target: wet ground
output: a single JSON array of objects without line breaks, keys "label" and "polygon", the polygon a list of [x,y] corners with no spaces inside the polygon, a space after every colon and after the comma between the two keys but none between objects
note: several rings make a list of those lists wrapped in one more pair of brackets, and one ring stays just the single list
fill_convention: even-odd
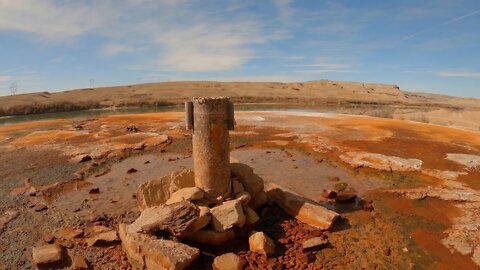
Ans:
[{"label": "wet ground", "polygon": [[[312,264],[317,269],[477,269],[472,259],[474,251],[462,252],[442,243],[451,228],[456,228],[459,222],[476,222],[458,218],[469,214],[458,202],[426,196],[420,200],[409,199],[390,190],[432,187],[466,191],[476,194],[480,186],[479,180],[480,168],[467,166],[446,158],[448,153],[480,156],[480,133],[397,120],[329,114],[290,112],[241,112],[237,114],[237,129],[231,133],[232,158],[250,165],[267,182],[273,182],[291,189],[308,198],[322,201],[321,192],[341,185],[361,198],[347,205],[328,205],[341,213],[343,221],[328,234],[329,246],[315,252]],[[102,116],[95,119],[56,120],[31,122],[0,127],[0,214],[15,211],[19,214],[8,222],[0,223],[0,269],[31,269],[31,247],[44,244],[43,236],[65,226],[86,227],[97,222],[114,228],[119,221],[130,222],[138,215],[134,194],[139,184],[162,176],[181,167],[192,167],[190,133],[184,130],[182,113],[165,112],[159,113],[118,116]],[[119,243],[106,247],[86,247],[79,238],[68,251],[70,255],[82,253],[94,269],[116,269],[119,264],[127,264]],[[364,165],[346,163],[339,157],[346,152],[379,154],[389,157],[398,157],[402,168],[401,160],[418,159],[423,162],[420,170],[396,171],[391,163],[384,163],[380,160],[375,168]],[[32,185],[36,190],[35,195],[22,192],[22,187]],[[373,209],[364,210],[358,205],[360,201],[371,202]],[[125,131],[131,123],[140,129],[135,133]],[[458,172],[458,177],[445,179],[446,172]],[[79,163],[83,155],[88,155],[94,159]],[[37,204],[43,204],[48,208],[37,212]]]}]

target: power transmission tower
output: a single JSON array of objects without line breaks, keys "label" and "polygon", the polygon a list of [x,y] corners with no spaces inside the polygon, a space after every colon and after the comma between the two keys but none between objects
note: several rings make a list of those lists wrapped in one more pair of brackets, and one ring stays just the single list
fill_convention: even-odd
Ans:
[{"label": "power transmission tower", "polygon": [[18,89],[18,85],[15,81],[14,83],[11,83],[10,88],[10,93],[12,96],[17,94]]},{"label": "power transmission tower", "polygon": [[88,81],[90,81],[90,87],[93,88],[95,83],[95,79],[93,78],[92,78]]}]

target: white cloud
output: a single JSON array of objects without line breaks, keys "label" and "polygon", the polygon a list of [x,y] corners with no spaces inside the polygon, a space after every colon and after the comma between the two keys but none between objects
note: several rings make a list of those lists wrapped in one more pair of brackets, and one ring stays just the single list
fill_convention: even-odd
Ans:
[{"label": "white cloud", "polygon": [[453,77],[472,78],[480,78],[480,72],[470,71],[451,71],[443,70],[445,71],[440,71],[436,72],[436,75],[442,77]]},{"label": "white cloud", "polygon": [[356,73],[361,72],[357,70],[353,70],[335,69],[315,69],[313,70],[300,70],[295,72],[306,74],[326,74],[343,73]]},{"label": "white cloud", "polygon": [[124,53],[129,53],[134,52],[139,50],[139,48],[136,48],[129,45],[123,44],[119,44],[111,43],[103,46],[101,50],[104,55],[111,56]]}]

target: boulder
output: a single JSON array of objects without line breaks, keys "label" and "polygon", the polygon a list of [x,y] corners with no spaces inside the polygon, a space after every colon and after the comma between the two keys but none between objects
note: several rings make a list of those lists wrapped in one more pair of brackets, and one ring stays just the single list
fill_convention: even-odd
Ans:
[{"label": "boulder", "polygon": [[116,231],[112,231],[101,233],[94,236],[86,239],[88,246],[92,246],[96,245],[100,243],[109,243],[114,242],[119,240]]},{"label": "boulder", "polygon": [[48,244],[50,245],[46,245],[38,247],[34,247],[32,250],[32,256],[33,262],[35,265],[51,263],[59,261],[62,259],[62,250],[60,246],[56,244]]},{"label": "boulder", "polygon": [[327,239],[323,239],[322,237],[315,237],[308,239],[302,242],[302,246],[304,250],[305,249],[316,247],[327,244],[329,243]]},{"label": "boulder", "polygon": [[190,235],[188,235],[186,239],[197,243],[209,245],[216,246],[231,240],[235,238],[235,233],[233,229],[230,229],[223,232],[220,232],[212,230],[206,229],[202,229]]},{"label": "boulder", "polygon": [[236,254],[232,253],[227,253],[216,257],[212,265],[213,270],[241,270],[245,267],[246,262],[243,258]]},{"label": "boulder", "polygon": [[255,211],[251,208],[247,206],[247,207],[244,208],[245,213],[246,217],[246,224],[249,225],[255,224],[255,223],[259,221],[260,218],[259,217]]},{"label": "boulder", "polygon": [[194,201],[202,199],[204,197],[204,193],[200,188],[196,187],[191,187],[187,188],[184,188],[177,191],[172,194],[171,194],[170,198],[166,201],[166,204],[170,204],[179,202],[184,200],[187,201]]},{"label": "boulder", "polygon": [[336,195],[335,200],[336,202],[340,202],[340,203],[344,202],[348,202],[352,201],[357,197],[356,193],[347,191],[343,191],[341,192],[340,192]]},{"label": "boulder", "polygon": [[329,210],[313,201],[298,195],[291,191],[271,183],[267,187],[268,196],[271,198],[290,215],[303,222],[315,227],[323,229],[330,229],[333,223],[339,216],[336,212]]},{"label": "boulder", "polygon": [[253,168],[245,164],[241,163],[231,163],[230,165],[232,174],[237,177],[237,178],[242,184],[247,191],[254,197],[256,194],[264,189],[264,183],[262,178],[253,172]]},{"label": "boulder", "polygon": [[233,227],[234,226],[243,227],[246,218],[243,210],[241,201],[237,200],[233,200],[229,201],[226,201],[219,205],[211,208],[212,221],[211,219],[212,226],[214,230],[222,232]]},{"label": "boulder", "polygon": [[138,232],[150,233],[154,233],[158,231],[167,231],[171,234],[178,237],[184,236],[189,233],[190,226],[198,219],[200,210],[197,206],[187,201],[182,201],[168,205],[156,206],[145,209],[137,220],[133,224],[140,229]]},{"label": "boulder", "polygon": [[268,237],[265,233],[261,232],[254,232],[248,239],[249,243],[249,247],[251,251],[264,254],[266,255],[270,255],[274,254],[275,248],[275,244],[273,240]]},{"label": "boulder", "polygon": [[134,269],[157,269],[176,270],[191,269],[190,267],[195,260],[200,256],[200,250],[181,243],[169,240],[157,238],[149,235],[138,233],[139,228],[132,224],[131,225],[119,224],[119,234],[122,241],[122,246],[127,255],[129,261]]},{"label": "boulder", "polygon": [[139,209],[142,211],[146,208],[154,206],[158,206],[164,204],[169,199],[171,194],[183,188],[191,187],[195,187],[194,179],[194,175],[193,171],[184,169],[185,170],[176,171],[169,175],[162,177],[159,179],[146,182],[142,184],[138,187],[136,196]]},{"label": "boulder", "polygon": [[203,228],[209,224],[211,220],[211,217],[210,208],[202,206],[198,206],[199,210],[199,216],[189,228],[188,231],[189,234],[196,232]]}]

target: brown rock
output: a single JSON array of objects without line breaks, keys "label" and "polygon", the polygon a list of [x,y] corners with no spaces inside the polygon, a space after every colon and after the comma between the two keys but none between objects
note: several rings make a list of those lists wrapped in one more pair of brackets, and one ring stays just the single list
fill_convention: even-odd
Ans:
[{"label": "brown rock", "polygon": [[114,242],[119,240],[116,231],[108,231],[110,232],[105,232],[86,239],[88,246],[93,246],[100,243],[109,243]]},{"label": "brown rock", "polygon": [[230,200],[232,201],[227,201],[218,206],[211,208],[211,212],[212,218],[211,222],[214,230],[222,232],[235,226],[242,227],[245,223],[246,218],[243,210],[241,202],[238,200]]},{"label": "brown rock", "polygon": [[253,168],[245,164],[241,163],[231,163],[230,165],[232,174],[237,177],[247,191],[253,196],[264,189],[264,183],[262,178],[257,175],[253,173]]},{"label": "brown rock", "polygon": [[44,204],[42,203],[37,203],[34,208],[35,211],[38,212],[44,211],[45,210],[49,208]]},{"label": "brown rock", "polygon": [[89,226],[91,227],[86,227],[84,231],[84,236],[89,237],[91,237],[97,235],[101,233],[108,232],[113,230],[114,229],[103,226]]},{"label": "brown rock", "polygon": [[258,192],[250,201],[248,204],[251,208],[256,210],[257,209],[266,203],[268,199],[267,197],[267,193],[266,192],[262,190],[263,191]]},{"label": "brown rock", "polygon": [[322,197],[328,199],[333,199],[337,196],[337,192],[333,190],[328,190],[324,189],[322,193]]},{"label": "brown rock", "polygon": [[251,198],[251,197],[250,193],[249,193],[245,191],[243,192],[242,192],[236,195],[236,199],[240,201],[241,202],[243,206],[245,206],[250,202]]},{"label": "brown rock", "polygon": [[302,242],[302,245],[303,249],[306,249],[319,246],[324,245],[328,243],[328,240],[321,237],[315,237],[306,240]]},{"label": "brown rock", "polygon": [[100,190],[97,186],[96,188],[92,188],[89,190],[89,194],[99,194],[100,192]]},{"label": "brown rock", "polygon": [[235,233],[233,229],[227,230],[223,232],[213,231],[215,230],[202,229],[192,234],[187,236],[186,239],[199,243],[204,244],[216,246],[231,240],[235,238]]},{"label": "brown rock", "polygon": [[194,179],[194,174],[192,170],[184,170],[176,171],[169,175],[162,177],[159,179],[146,182],[139,186],[137,190],[137,202],[140,210],[147,208],[164,204],[170,197],[170,193],[171,194],[183,188],[195,186]]},{"label": "brown rock", "polygon": [[0,233],[1,233],[7,224],[13,220],[18,217],[19,213],[18,211],[10,209],[10,210],[5,211],[5,213],[0,218]]},{"label": "brown rock", "polygon": [[187,231],[199,217],[199,208],[195,205],[187,201],[182,201],[174,204],[159,206],[155,206],[144,210],[138,219],[134,222],[134,226],[139,228],[140,231],[147,233],[153,233],[157,231],[167,231],[173,235],[179,237],[184,236],[191,232]]},{"label": "brown rock", "polygon": [[189,234],[195,233],[209,224],[211,220],[211,217],[210,208],[202,206],[199,206],[199,215],[198,219],[196,219],[194,223],[190,226],[188,230]]},{"label": "brown rock", "polygon": [[170,204],[179,202],[184,200],[187,201],[193,201],[200,200],[204,197],[204,193],[200,188],[196,187],[189,187],[187,188],[183,188],[173,193],[170,197],[166,202],[166,204]]},{"label": "brown rock", "polygon": [[298,195],[286,189],[271,183],[267,186],[268,192],[268,196],[274,200],[289,214],[299,220],[312,226],[324,229],[329,229],[333,223],[339,216],[336,212],[329,210],[318,204],[312,201]]},{"label": "brown rock", "polygon": [[85,259],[83,255],[75,255],[73,262],[72,267],[73,270],[85,270],[89,269],[88,263],[86,259]]},{"label": "brown rock", "polygon": [[233,253],[228,253],[222,255],[215,258],[212,266],[213,270],[242,270],[247,262],[241,257]]},{"label": "brown rock", "polygon": [[56,237],[52,234],[47,234],[43,236],[43,239],[45,242],[50,244],[54,242],[55,238]]},{"label": "brown rock", "polygon": [[156,269],[177,270],[190,269],[191,264],[199,257],[200,253],[198,249],[178,242],[162,239],[158,239],[148,235],[138,233],[136,232],[140,229],[133,224],[127,226],[124,224],[119,224],[119,234],[122,241],[122,246],[126,253],[129,261],[133,268],[138,269]]},{"label": "brown rock", "polygon": [[145,146],[149,147],[156,146],[157,146],[171,142],[171,138],[167,135],[163,135],[163,134],[161,135],[157,135],[153,137],[147,138],[144,142]]},{"label": "brown rock", "polygon": [[261,232],[254,232],[249,238],[249,247],[251,251],[264,254],[267,255],[271,255],[274,253],[275,249],[275,244],[273,240],[268,237],[265,233]]},{"label": "brown rock", "polygon": [[346,202],[353,201],[357,196],[354,192],[342,191],[343,192],[339,192],[335,198],[335,201],[338,202]]},{"label": "brown rock", "polygon": [[50,245],[46,245],[38,247],[34,247],[32,250],[32,255],[33,263],[37,265],[40,264],[45,264],[59,261],[62,257],[62,250],[60,246],[56,244],[48,244]]},{"label": "brown rock", "polygon": [[79,237],[83,235],[83,231],[84,230],[71,227],[65,227],[58,230],[54,233],[55,237],[55,238],[60,239],[58,238],[65,239],[71,239]]},{"label": "brown rock", "polygon": [[233,180],[232,181],[232,191],[233,195],[236,195],[240,193],[245,191],[245,189],[242,183],[239,181],[235,179]]}]

